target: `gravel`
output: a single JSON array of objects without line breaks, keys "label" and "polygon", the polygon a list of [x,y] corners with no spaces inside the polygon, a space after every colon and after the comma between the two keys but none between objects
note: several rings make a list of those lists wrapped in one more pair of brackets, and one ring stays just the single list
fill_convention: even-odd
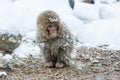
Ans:
[{"label": "gravel", "polygon": [[19,68],[15,68],[14,71],[2,70],[0,70],[1,71],[6,71],[7,75],[8,76],[0,78],[0,80],[120,80],[120,50],[110,50],[97,48],[91,47],[87,47],[83,46],[76,49],[76,57],[75,57],[70,60],[74,63],[71,63],[71,65],[62,69],[52,68],[44,68],[43,65],[42,60],[40,56],[36,58],[31,57],[23,59],[26,64]]}]

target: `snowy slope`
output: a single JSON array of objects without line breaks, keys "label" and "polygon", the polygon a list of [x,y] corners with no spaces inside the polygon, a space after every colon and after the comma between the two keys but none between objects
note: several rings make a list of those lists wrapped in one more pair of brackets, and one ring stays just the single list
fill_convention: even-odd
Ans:
[{"label": "snowy slope", "polygon": [[[0,0],[0,26],[3,26],[5,30],[7,27],[11,28],[16,27],[16,28],[23,36],[23,40],[19,48],[18,48],[13,52],[16,54],[18,54],[22,56],[23,58],[25,55],[32,54],[39,54],[39,47],[34,43],[32,42],[36,40],[36,33],[35,35],[36,27],[36,21],[37,17],[40,13],[41,12],[45,10],[53,10],[57,12],[60,15],[61,19],[62,20],[67,24],[74,36],[78,40],[84,45],[87,44],[97,46],[107,44],[105,45],[109,45],[108,49],[120,49],[120,41],[119,43],[120,37],[120,14],[120,2],[116,3],[108,4],[102,4],[95,2],[97,3],[93,5],[89,4],[86,4],[79,1],[79,3],[75,4],[75,7],[73,11],[69,6],[68,0],[15,0],[15,2],[12,2],[12,0]],[[9,32],[12,32],[12,28],[11,31]],[[77,1],[79,0],[75,0]],[[88,22],[89,20],[89,24]]]}]

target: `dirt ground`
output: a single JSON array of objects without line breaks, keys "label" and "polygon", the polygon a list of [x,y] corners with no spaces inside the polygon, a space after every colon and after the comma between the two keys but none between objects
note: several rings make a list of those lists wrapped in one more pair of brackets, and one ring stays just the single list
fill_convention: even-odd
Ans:
[{"label": "dirt ground", "polygon": [[52,68],[44,68],[43,66],[42,59],[40,58],[31,58],[33,57],[24,60],[26,64],[23,67],[19,68],[15,68],[14,71],[6,71],[8,76],[0,78],[0,80],[120,80],[120,51],[118,50],[106,50],[89,47],[81,47],[76,50],[76,57],[71,60],[74,62],[74,63],[69,66],[62,69]]}]

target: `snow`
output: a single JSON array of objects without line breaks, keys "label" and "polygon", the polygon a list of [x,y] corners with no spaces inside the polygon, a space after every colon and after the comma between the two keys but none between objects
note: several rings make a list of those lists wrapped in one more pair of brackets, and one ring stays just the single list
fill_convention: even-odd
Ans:
[{"label": "snow", "polygon": [[104,5],[100,6],[100,18],[107,19],[109,19],[112,18],[110,19],[115,18],[120,18],[120,10],[119,12],[120,8],[120,3],[115,3],[117,4],[111,4],[108,6],[109,5]]},{"label": "snow", "polygon": [[4,26],[0,26],[0,34],[10,33],[11,34],[16,35],[16,36],[20,34],[20,31],[15,27],[11,25],[2,25]]},{"label": "snow", "polygon": [[94,45],[101,45],[105,44],[109,45],[109,48],[119,49],[120,48],[119,43],[120,45],[119,39],[120,41],[119,35],[120,37],[120,28],[119,30],[120,24],[120,19],[104,19],[106,20],[101,20],[95,21],[89,24],[84,25],[81,31],[82,34],[78,35],[79,38],[78,38],[80,42],[81,42]]},{"label": "snow", "polygon": [[4,60],[8,60],[5,62],[9,62],[12,58],[12,56],[8,54],[2,57],[3,59]]},{"label": "snow", "polygon": [[16,49],[14,50],[13,54],[19,55],[18,56],[23,58],[31,56],[36,57],[40,55],[41,55],[40,52],[40,50],[37,44],[33,43],[33,41],[29,39],[25,40],[27,41],[22,41],[20,46]]},{"label": "snow", "polygon": [[109,4],[116,3],[118,1],[116,0],[94,0],[96,4],[101,4],[99,3],[107,4],[105,3]]},{"label": "snow", "polygon": [[5,72],[0,72],[0,77],[5,76],[7,76],[7,73]]},{"label": "snow", "polygon": [[90,4],[84,3],[79,1],[81,0],[75,0],[75,6],[73,10],[73,12],[76,16],[84,21],[84,23],[93,21],[94,20],[98,20],[99,18],[99,10],[97,6],[92,4]]},{"label": "snow", "polygon": [[57,19],[49,18],[50,22],[54,22],[59,21]]},{"label": "snow", "polygon": [[23,37],[21,44],[13,53],[18,55],[21,57],[25,57],[29,55],[34,55],[32,56],[39,55],[40,55],[40,50],[37,44],[33,43],[36,41],[36,23],[37,17],[42,11],[47,10],[53,10],[59,14],[62,21],[64,21],[69,28],[71,32],[77,40],[82,44],[78,46],[80,46],[84,45],[99,46],[104,45],[108,45],[107,49],[113,49],[117,50],[120,49],[120,28],[120,2],[115,2],[115,0],[107,0],[108,3],[107,4],[103,4],[99,1],[101,0],[95,0],[95,4],[89,4],[78,1],[80,0],[75,0],[75,5],[73,10],[71,9],[69,5],[68,0],[23,0],[15,0],[13,3],[12,0],[0,0],[0,33],[2,33],[5,31],[15,34],[21,33]]}]

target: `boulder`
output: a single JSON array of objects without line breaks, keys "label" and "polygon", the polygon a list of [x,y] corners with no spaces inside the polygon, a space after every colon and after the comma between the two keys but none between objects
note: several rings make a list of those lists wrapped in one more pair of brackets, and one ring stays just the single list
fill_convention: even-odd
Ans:
[{"label": "boulder", "polygon": [[94,4],[94,0],[83,0],[83,2]]},{"label": "boulder", "polygon": [[16,35],[9,33],[0,33],[0,49],[3,54],[8,53],[10,53],[10,55],[13,51],[15,49],[19,46],[21,41],[22,37],[20,34]]}]

